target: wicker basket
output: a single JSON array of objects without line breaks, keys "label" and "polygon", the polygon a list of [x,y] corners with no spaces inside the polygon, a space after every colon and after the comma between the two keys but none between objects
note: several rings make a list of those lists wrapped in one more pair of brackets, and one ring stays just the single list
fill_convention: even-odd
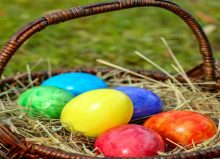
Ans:
[{"label": "wicker basket", "polygon": [[[79,7],[64,10],[49,14],[38,19],[19,30],[3,47],[0,52],[0,75],[3,72],[6,65],[18,48],[29,38],[35,33],[42,30],[48,26],[69,20],[92,15],[113,11],[118,10],[136,7],[150,7],[148,6],[164,8],[175,14],[185,21],[192,30],[198,41],[203,62],[203,63],[187,72],[188,76],[193,80],[201,80],[211,82],[214,84],[208,86],[210,91],[217,91],[219,88],[217,77],[217,71],[209,42],[203,30],[194,18],[187,12],[179,6],[169,1],[163,0],[115,0],[115,1],[104,3],[100,3]],[[35,144],[30,142],[27,142],[22,138],[11,132],[10,129],[0,123],[0,151],[5,147],[10,150],[1,154],[4,158],[17,159],[23,158],[40,159],[44,158],[53,159],[63,159],[86,158],[93,158],[90,157],[66,152],[62,150]],[[204,159],[220,157],[220,147],[214,147],[187,153],[185,152],[167,156],[161,156],[150,157],[148,158],[160,159],[158,158],[169,159]],[[0,80],[0,87],[1,91],[9,89],[10,86],[18,86],[17,79],[25,83],[28,81],[28,75],[17,77],[11,77],[6,79]],[[98,71],[105,73],[109,72],[109,69],[100,69],[85,68],[81,69],[74,69],[53,71],[51,75],[54,75],[65,72],[75,71],[86,72],[94,74]],[[168,78],[164,73],[139,70],[138,72],[158,80],[167,80]],[[36,72],[32,74],[32,79],[36,79],[40,82],[49,76],[47,72]],[[183,78],[177,76],[178,81],[184,82]]]}]

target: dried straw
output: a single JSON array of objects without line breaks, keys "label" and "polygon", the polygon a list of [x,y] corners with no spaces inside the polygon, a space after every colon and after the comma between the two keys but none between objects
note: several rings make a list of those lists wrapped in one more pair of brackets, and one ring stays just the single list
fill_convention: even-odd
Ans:
[{"label": "dried straw", "polygon": [[[97,72],[97,75],[104,79],[110,87],[122,86],[127,85],[132,86],[136,86],[149,89],[156,93],[162,98],[164,105],[164,111],[173,110],[189,110],[199,112],[209,116],[219,125],[220,110],[219,93],[202,92],[199,87],[188,78],[183,69],[165,40],[163,38],[162,40],[174,61],[175,65],[172,65],[177,74],[182,76],[187,82],[183,84],[175,80],[175,76],[169,73],[143,54],[139,52],[135,52],[135,54],[169,76],[172,80],[168,80],[164,82],[157,81],[120,66],[111,63],[103,60],[98,59],[97,62],[114,68],[111,72],[104,74]],[[0,121],[5,124],[15,133],[26,138],[24,140],[62,149],[66,151],[82,154],[86,154],[91,156],[95,156],[93,144],[94,144],[94,138],[89,138],[78,132],[69,133],[64,130],[59,120],[46,119],[41,117],[37,118],[32,118],[21,111],[16,101],[21,92],[33,86],[37,79],[31,79],[30,75],[34,68],[27,67],[27,72],[29,75],[29,84],[25,84],[18,80],[20,87],[7,86],[10,88],[7,91],[0,93],[0,97],[4,97],[4,99],[0,100]],[[191,149],[187,149],[175,143],[173,143],[177,146],[174,150],[164,153],[159,152],[159,154],[171,154],[186,151],[192,151],[220,145],[220,126],[216,135],[208,140],[196,145],[194,143]],[[48,65],[49,71],[51,70],[51,66]]]}]

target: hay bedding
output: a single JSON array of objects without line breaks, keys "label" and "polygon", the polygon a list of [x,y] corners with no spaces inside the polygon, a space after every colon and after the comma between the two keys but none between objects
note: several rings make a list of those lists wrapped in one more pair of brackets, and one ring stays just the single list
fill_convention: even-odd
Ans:
[{"label": "hay bedding", "polygon": [[[100,63],[110,66],[115,68],[111,72],[104,74],[97,72],[97,75],[106,81],[110,87],[128,85],[141,87],[149,89],[156,93],[162,98],[164,105],[164,111],[180,109],[178,110],[190,110],[199,112],[207,115],[213,119],[218,125],[220,114],[220,102],[218,99],[220,94],[203,92],[198,88],[196,83],[192,83],[185,75],[182,70],[183,70],[176,59],[171,52],[170,52],[176,64],[174,67],[178,74],[182,75],[186,79],[187,83],[182,84],[175,80],[175,76],[171,75],[142,54],[137,52],[135,53],[144,59],[165,73],[170,76],[173,80],[168,80],[164,82],[159,82],[129,70],[102,60],[96,60]],[[38,118],[31,118],[21,111],[16,101],[21,92],[33,86],[37,79],[29,80],[28,86],[24,84],[20,81],[18,81],[20,87],[15,87],[9,86],[10,88],[6,91],[1,93],[2,100],[0,100],[0,121],[5,124],[8,125],[13,132],[20,136],[25,137],[25,140],[34,142],[38,144],[42,144],[53,147],[62,149],[66,151],[82,154],[86,154],[91,156],[95,156],[93,144],[95,139],[89,138],[78,132],[69,133],[63,129],[59,120],[51,120],[40,117]],[[220,145],[220,136],[219,132],[212,138],[197,145],[193,145],[191,149],[186,149],[179,145],[173,150],[166,152],[166,154],[170,154],[185,151],[192,151],[209,147],[212,147]]]}]

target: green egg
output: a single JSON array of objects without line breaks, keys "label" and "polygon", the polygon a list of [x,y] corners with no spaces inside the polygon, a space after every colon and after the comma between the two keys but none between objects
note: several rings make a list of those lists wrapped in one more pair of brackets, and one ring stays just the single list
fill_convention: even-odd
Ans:
[{"label": "green egg", "polygon": [[45,117],[55,119],[59,119],[63,108],[74,96],[65,90],[56,87],[50,86],[37,86],[39,87],[34,87],[23,92],[18,99],[18,104],[23,107],[22,111],[33,117]]}]

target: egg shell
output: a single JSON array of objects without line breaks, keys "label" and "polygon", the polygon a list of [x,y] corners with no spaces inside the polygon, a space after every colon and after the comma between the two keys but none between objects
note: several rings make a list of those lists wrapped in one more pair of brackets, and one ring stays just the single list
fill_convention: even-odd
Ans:
[{"label": "egg shell", "polygon": [[130,124],[132,125],[125,125],[110,129],[98,137],[95,142],[95,147],[107,157],[142,157],[158,155],[157,154],[158,151],[163,152],[165,151],[165,146],[164,142],[162,138],[159,134],[152,130],[148,128],[146,128],[140,125],[136,125]]},{"label": "egg shell", "polygon": [[[171,111],[165,112],[155,115],[145,121],[144,126],[152,129],[159,133],[164,139],[166,138],[180,145],[189,147],[189,148],[193,145],[189,146],[193,142],[196,144],[206,140],[210,138],[216,134],[217,130],[216,124],[209,117],[204,115],[197,112],[178,110],[174,110],[176,111]],[[175,146],[167,140],[167,144],[172,148]]]},{"label": "egg shell", "polygon": [[78,72],[73,72],[69,73],[65,73],[54,76],[44,81],[41,85],[44,86],[53,86],[64,89],[68,91],[75,96],[76,96],[87,91],[93,90],[96,89],[107,88],[107,85],[103,80],[96,76],[91,74]]},{"label": "egg shell", "polygon": [[63,108],[74,96],[68,92],[62,89],[56,87],[48,86],[38,86],[27,90],[20,95],[18,99],[18,104],[23,107],[22,111],[27,112],[30,116],[34,117],[41,116],[49,118],[57,119],[60,118],[60,115]]},{"label": "egg shell", "polygon": [[163,104],[161,99],[158,95],[151,91],[144,88],[135,87],[129,86],[119,86],[121,87],[117,87],[114,89],[121,91],[129,96],[134,106],[134,113],[132,119],[136,119],[152,115],[158,113],[162,111]]},{"label": "egg shell", "polygon": [[127,95],[119,91],[111,89],[98,89],[100,90],[95,90],[84,93],[76,97],[69,102],[64,108],[61,114],[61,122],[64,127],[69,131],[77,131],[81,132],[90,137],[95,137],[99,135],[108,129],[120,125],[127,124],[130,120],[132,116],[133,112],[133,106],[131,101]]}]

